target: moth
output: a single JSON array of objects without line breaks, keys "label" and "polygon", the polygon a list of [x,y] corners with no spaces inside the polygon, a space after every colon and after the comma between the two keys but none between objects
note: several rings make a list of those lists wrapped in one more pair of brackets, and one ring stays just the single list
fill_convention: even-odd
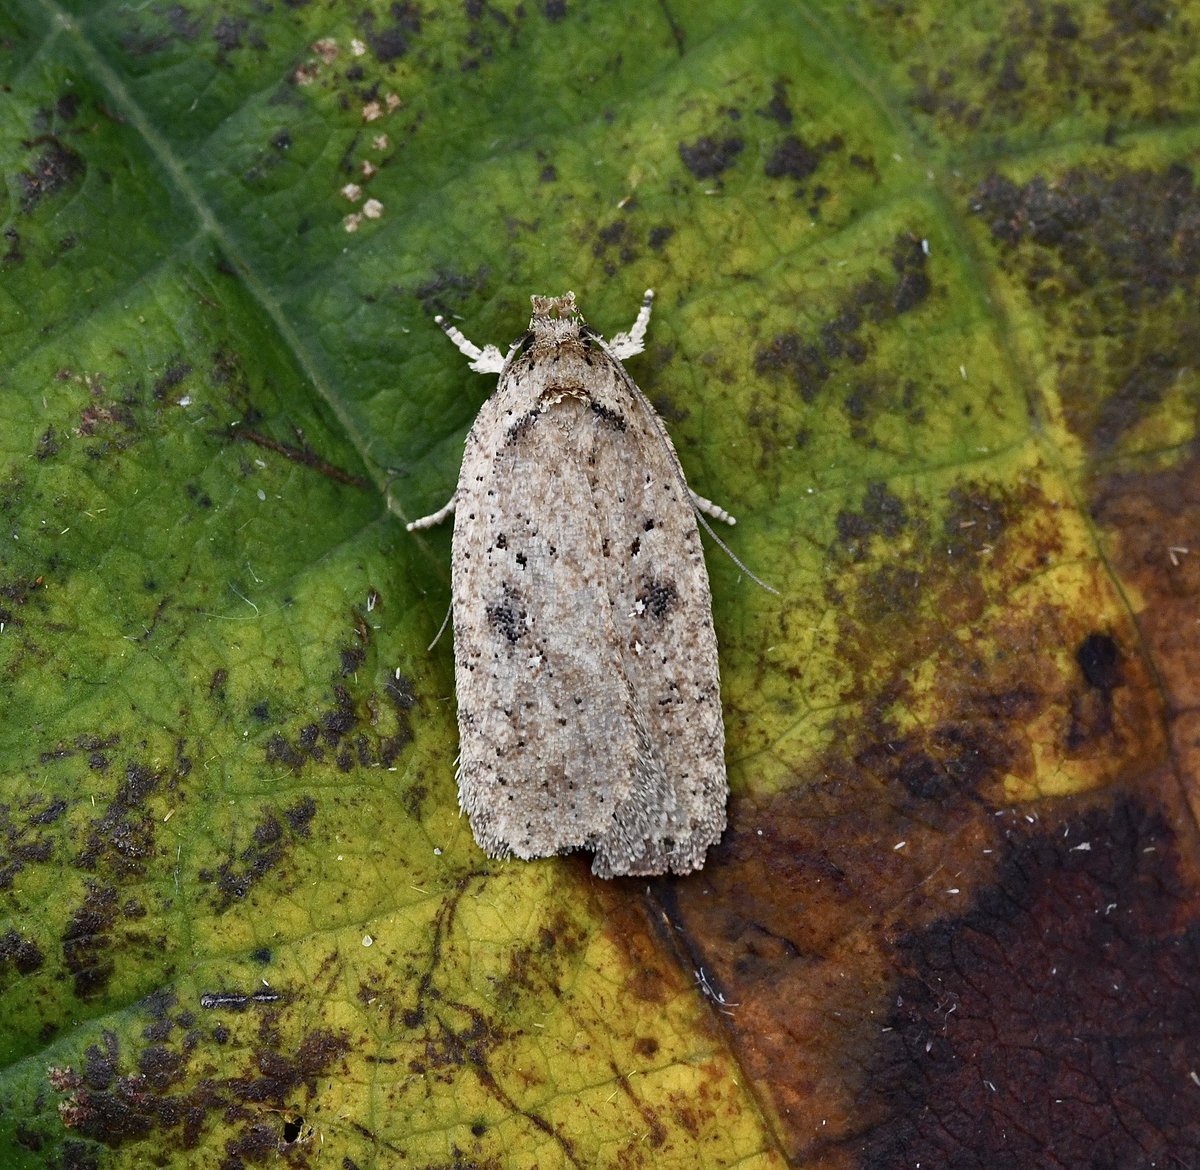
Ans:
[{"label": "moth", "polygon": [[530,859],[582,849],[594,851],[592,871],[599,876],[683,874],[698,869],[725,828],[727,787],[717,648],[697,511],[734,523],[729,513],[690,490],[665,426],[621,362],[642,351],[654,296],[648,289],[633,327],[607,341],[579,314],[573,294],[533,297],[530,325],[503,356],[496,346],[478,347],[439,316],[437,322],[478,373],[499,373],[498,387],[481,409],[467,437],[457,489],[447,506],[408,525],[409,530],[433,526],[453,512],[452,607],[460,753],[457,765],[459,800],[479,845],[491,856]]}]

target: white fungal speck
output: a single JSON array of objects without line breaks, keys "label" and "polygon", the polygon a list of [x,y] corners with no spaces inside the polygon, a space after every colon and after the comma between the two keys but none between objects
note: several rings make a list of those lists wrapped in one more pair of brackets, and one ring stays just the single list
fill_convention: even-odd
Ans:
[{"label": "white fungal speck", "polygon": [[311,46],[311,50],[326,64],[331,64],[338,57],[338,47],[336,41],[332,38],[323,38],[314,42]]}]

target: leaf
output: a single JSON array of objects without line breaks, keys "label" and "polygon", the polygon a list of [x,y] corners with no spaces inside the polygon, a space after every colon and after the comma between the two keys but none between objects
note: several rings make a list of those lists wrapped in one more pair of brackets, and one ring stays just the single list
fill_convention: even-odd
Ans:
[{"label": "leaf", "polygon": [[[1191,1043],[1200,1006],[1196,812],[1198,276],[1195,5],[927,5],[341,4],[102,5],[19,0],[1,15],[5,243],[2,264],[0,726],[0,1147],[14,1167],[338,1165],[623,1166],[1148,1166],[1200,1155]],[[430,321],[451,314],[474,341],[505,345],[525,324],[529,293],[574,290],[603,333],[628,327],[647,286],[659,292],[648,352],[629,367],[667,421],[692,484],[740,516],[730,544],[782,597],[756,589],[719,553],[710,556],[729,742],[731,829],[702,872],[682,880],[599,882],[582,856],[527,864],[486,860],[455,810],[452,665],[448,639],[427,651],[448,606],[449,532],[407,535],[401,521],[438,507],[452,491],[463,434],[487,392]]]}]

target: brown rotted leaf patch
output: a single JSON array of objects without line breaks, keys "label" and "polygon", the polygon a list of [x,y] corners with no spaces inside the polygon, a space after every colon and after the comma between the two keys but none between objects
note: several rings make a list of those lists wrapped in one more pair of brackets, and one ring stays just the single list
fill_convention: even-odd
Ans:
[{"label": "brown rotted leaf patch", "polygon": [[[1102,532],[1108,536],[1109,551],[1116,573],[1134,589],[1139,600],[1135,612],[1137,626],[1154,659],[1172,711],[1186,721],[1200,704],[1200,626],[1197,622],[1200,579],[1200,454],[1194,444],[1186,458],[1168,469],[1155,470],[1152,463],[1095,476],[1090,486],[1093,514]],[[1193,778],[1188,785],[1194,794],[1197,786]],[[1184,774],[1196,775],[1189,767]]]},{"label": "brown rotted leaf patch", "polygon": [[1141,1167],[1193,1163],[1200,1159],[1200,1112],[1195,1107],[1193,1043],[1200,1014],[1200,928],[1180,913],[1195,891],[1180,875],[1179,843],[1160,815],[1124,798],[1111,807],[1048,818],[1048,823],[1013,829],[1005,843],[996,883],[978,893],[974,907],[961,918],[938,921],[898,939],[895,953],[902,972],[879,1051],[866,1079],[865,1112],[881,1118],[863,1138],[861,1165],[872,1168],[919,1165],[1015,1170],[1033,1165]]},{"label": "brown rotted leaf patch", "polygon": [[[939,499],[900,496],[884,485],[870,483],[838,516],[826,595],[839,618],[836,657],[854,681],[852,711],[836,723],[830,749],[798,769],[791,784],[772,796],[738,795],[731,802],[729,831],[698,880],[662,888],[667,907],[726,1023],[743,1067],[768,1092],[790,1156],[802,1161],[830,1142],[854,1144],[865,1125],[883,1125],[898,1102],[864,1093],[886,1037],[883,1028],[911,962],[901,942],[954,917],[993,888],[1013,830],[1028,825],[1010,802],[1037,789],[1050,769],[1084,790],[1139,776],[1165,760],[1157,693],[1131,625],[1110,599],[1104,626],[1096,628],[1097,607],[1078,613],[1046,579],[1045,566],[1063,557],[1071,541],[1037,475],[1005,488],[961,476]],[[1091,565],[1079,588],[1111,598],[1103,573]],[[1090,924],[1091,906],[1072,902],[1064,914]]]}]

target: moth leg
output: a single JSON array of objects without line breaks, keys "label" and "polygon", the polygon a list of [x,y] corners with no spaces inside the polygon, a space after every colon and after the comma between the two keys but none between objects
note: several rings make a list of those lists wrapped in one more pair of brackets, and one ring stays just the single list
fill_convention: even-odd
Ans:
[{"label": "moth leg", "polygon": [[709,499],[705,498],[689,488],[689,492],[693,505],[697,510],[731,525],[736,525],[736,518]]},{"label": "moth leg", "polygon": [[650,318],[654,294],[651,288],[645,292],[635,323],[628,332],[617,333],[608,341],[608,345],[613,354],[621,359],[636,355],[644,351],[644,341]]},{"label": "moth leg", "polygon": [[505,357],[496,346],[490,345],[480,348],[466,338],[464,334],[440,315],[434,317],[436,323],[463,354],[470,359],[470,368],[477,373],[493,373],[498,374],[504,369]]},{"label": "moth leg", "polygon": [[424,516],[405,525],[408,532],[432,527],[442,522],[455,511],[456,497],[452,496],[444,506],[434,513]]}]

